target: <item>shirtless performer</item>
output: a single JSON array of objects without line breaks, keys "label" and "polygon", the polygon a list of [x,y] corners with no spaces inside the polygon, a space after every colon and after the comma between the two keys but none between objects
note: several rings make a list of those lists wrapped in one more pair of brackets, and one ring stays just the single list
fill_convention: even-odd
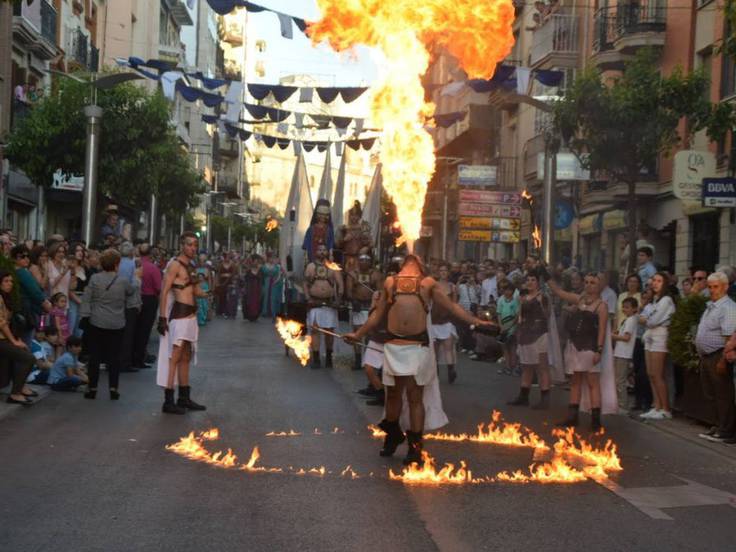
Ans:
[{"label": "shirtless performer", "polygon": [[[159,348],[157,384],[165,388],[165,399],[162,409],[163,413],[183,414],[188,410],[206,410],[205,406],[196,403],[190,399],[189,373],[191,357],[196,348],[198,337],[197,310],[196,297],[206,297],[207,293],[200,289],[195,268],[192,262],[196,257],[198,246],[198,239],[194,233],[186,232],[180,238],[180,254],[170,262],[166,270],[162,286],[160,305],[160,313],[157,330],[161,336]],[[174,384],[178,379],[179,395],[178,400],[174,404]]]},{"label": "shirtless performer", "polygon": [[[476,326],[492,326],[491,322],[484,322],[469,314],[442,292],[433,278],[425,275],[424,268],[417,255],[408,255],[398,275],[386,279],[383,293],[368,320],[358,331],[344,336],[347,342],[361,341],[365,336],[376,330],[385,318],[387,324],[388,338],[384,346],[383,383],[386,388],[386,418],[378,425],[387,433],[380,456],[392,456],[400,444],[408,437],[409,447],[404,464],[421,463],[422,439],[425,412],[423,400],[424,386],[436,376],[436,369],[429,343],[427,317],[430,307],[435,304],[451,313],[455,317],[471,325],[471,330]],[[399,424],[404,389],[407,393],[410,413],[410,429],[405,436]]]},{"label": "shirtless performer", "polygon": [[[379,271],[373,269],[371,255],[364,253],[359,256],[357,269],[346,273],[345,290],[347,299],[352,303],[352,314],[351,321],[354,331],[358,330],[368,319],[373,293],[378,289],[383,278]],[[362,347],[357,344],[354,348],[354,370],[361,370]]]},{"label": "shirtless performer", "polygon": [[372,247],[371,225],[366,221],[361,220],[363,212],[359,201],[355,201],[354,205],[348,212],[348,224],[340,227],[335,246],[343,251],[343,259],[345,272],[349,272],[357,269],[359,262],[359,255],[365,253],[369,252]]},{"label": "shirtless performer", "polygon": [[[431,328],[433,333],[436,356],[438,365],[446,365],[448,370],[448,380],[451,385],[458,378],[455,370],[456,358],[456,350],[455,346],[458,338],[457,331],[453,323],[449,312],[434,303],[431,314],[432,324]],[[443,263],[439,266],[437,285],[438,290],[446,294],[453,303],[457,303],[458,296],[456,285],[449,281],[449,266]]]},{"label": "shirtless performer", "polygon": [[[337,312],[335,307],[343,292],[343,284],[340,272],[328,268],[325,263],[328,255],[328,250],[326,244],[317,244],[315,251],[315,259],[306,266],[305,273],[305,281],[304,290],[308,305],[310,309],[307,316],[307,324],[311,331],[312,338],[311,342],[312,354],[311,368],[316,369],[321,368],[320,351],[320,333],[312,329],[314,326],[334,332],[338,324]],[[326,359],[326,367],[333,367],[332,358],[333,336],[325,335]]]}]

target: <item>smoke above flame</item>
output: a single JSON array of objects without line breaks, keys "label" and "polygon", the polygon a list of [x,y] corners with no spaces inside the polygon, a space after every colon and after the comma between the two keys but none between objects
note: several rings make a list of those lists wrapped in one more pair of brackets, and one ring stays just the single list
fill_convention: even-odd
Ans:
[{"label": "smoke above flame", "polygon": [[308,33],[315,44],[326,40],[337,51],[344,51],[360,44],[375,48],[382,56],[379,81],[374,88],[371,110],[373,124],[382,129],[380,157],[384,187],[394,202],[405,238],[411,242],[419,238],[424,200],[429,181],[434,173],[435,160],[433,139],[424,128],[423,121],[434,114],[435,106],[426,101],[421,79],[429,68],[431,48],[440,47],[456,58],[470,78],[491,78],[498,63],[510,53],[514,40],[512,29],[515,11],[511,0],[456,0],[452,2],[442,0],[316,0],[323,19],[309,25]]}]

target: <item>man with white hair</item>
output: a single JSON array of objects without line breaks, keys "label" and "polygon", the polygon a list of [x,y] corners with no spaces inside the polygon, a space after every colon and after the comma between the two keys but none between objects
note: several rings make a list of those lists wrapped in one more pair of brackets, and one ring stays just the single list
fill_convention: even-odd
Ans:
[{"label": "man with white hair", "polygon": [[700,320],[695,340],[696,349],[700,357],[700,372],[702,389],[706,398],[714,403],[718,425],[700,436],[705,439],[716,442],[732,442],[736,436],[736,409],[733,376],[733,365],[725,361],[724,348],[728,340],[736,330],[736,303],[728,297],[729,277],[722,272],[714,272],[706,279],[711,298]]}]

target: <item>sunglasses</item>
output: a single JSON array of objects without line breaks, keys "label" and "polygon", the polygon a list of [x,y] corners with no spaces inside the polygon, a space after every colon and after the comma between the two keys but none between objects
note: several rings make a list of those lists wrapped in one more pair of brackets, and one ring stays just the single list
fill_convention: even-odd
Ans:
[{"label": "sunglasses", "polygon": [[706,277],[694,277],[693,280],[698,281],[706,280]]},{"label": "sunglasses", "polygon": [[29,254],[23,253],[16,256],[17,259],[22,259],[29,258]]}]

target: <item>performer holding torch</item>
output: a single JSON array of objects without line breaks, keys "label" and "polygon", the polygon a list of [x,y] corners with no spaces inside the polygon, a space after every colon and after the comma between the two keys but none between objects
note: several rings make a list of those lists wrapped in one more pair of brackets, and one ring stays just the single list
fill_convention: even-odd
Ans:
[{"label": "performer holding torch", "polygon": [[[387,340],[384,346],[383,383],[386,387],[386,417],[378,426],[387,433],[380,456],[391,456],[403,441],[408,437],[409,447],[404,464],[421,463],[422,442],[425,411],[423,399],[424,387],[437,378],[435,361],[428,331],[430,321],[430,311],[433,303],[446,310],[462,321],[474,326],[491,326],[492,322],[483,322],[465,311],[457,303],[453,303],[445,293],[439,289],[435,280],[427,275],[419,257],[414,254],[407,256],[398,275],[386,278],[384,290],[367,322],[355,332],[345,336],[346,342],[360,341],[376,329],[384,320],[387,327]],[[406,389],[410,414],[410,430],[404,434],[399,423],[402,406],[402,394]]]},{"label": "performer holding torch", "polygon": [[[308,305],[310,309],[307,316],[307,324],[311,332],[312,357],[311,368],[316,369],[321,368],[320,349],[320,333],[314,331],[312,327],[322,328],[330,332],[334,332],[338,325],[337,311],[335,307],[337,300],[343,295],[343,282],[340,272],[327,267],[328,247],[322,243],[316,246],[314,260],[307,265],[305,272],[305,282],[304,289]],[[326,356],[326,367],[332,368],[333,336],[324,333]]]},{"label": "performer holding torch", "polygon": [[[378,289],[383,278],[381,273],[373,268],[371,255],[362,252],[358,259],[358,265],[356,269],[346,273],[345,290],[347,299],[352,303],[352,313],[351,322],[355,332],[368,320],[373,294]],[[357,344],[354,349],[354,370],[360,370],[362,365],[362,350]]]}]

